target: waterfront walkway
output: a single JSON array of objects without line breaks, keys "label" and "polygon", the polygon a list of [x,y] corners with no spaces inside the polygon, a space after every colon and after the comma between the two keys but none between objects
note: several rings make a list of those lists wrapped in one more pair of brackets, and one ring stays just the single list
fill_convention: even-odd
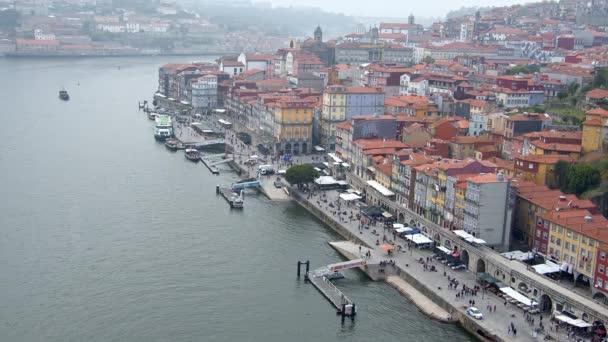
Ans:
[{"label": "waterfront walkway", "polygon": [[[392,231],[384,230],[380,223],[367,229],[362,228],[356,218],[358,207],[348,206],[342,202],[340,212],[347,212],[346,216],[336,213],[339,193],[335,191],[326,191],[313,194],[301,194],[304,199],[308,198],[308,202],[338,222],[347,230],[370,247],[373,258],[381,257],[395,261],[397,268],[424,284],[461,313],[466,315],[466,309],[469,305],[469,301],[475,301],[474,305],[483,313],[484,317],[479,323],[484,329],[505,341],[533,341],[542,340],[544,335],[534,336],[533,330],[537,328],[540,321],[540,315],[534,315],[534,327],[527,321],[524,312],[512,304],[505,305],[503,299],[488,292],[480,291],[477,296],[464,296],[459,298],[455,295],[461,290],[464,283],[469,289],[476,285],[476,274],[467,270],[461,271],[455,271],[430,258],[428,264],[437,267],[437,272],[426,271],[422,264],[417,261],[421,259],[425,261],[434,254],[429,250],[421,250],[407,247],[407,242],[397,236],[395,244],[402,246],[402,251],[396,251],[390,256],[376,245],[377,242],[383,244],[383,234],[389,240],[393,240]],[[542,320],[546,332],[556,337],[555,331],[551,331],[552,326],[548,314],[544,312]],[[459,283],[458,290],[448,288],[448,277],[457,279]],[[568,341],[565,329],[560,329],[559,340]],[[516,337],[509,333],[508,327],[512,322],[517,332]],[[488,306],[497,308],[490,313]],[[362,247],[362,254],[366,251],[367,247]],[[446,276],[442,275],[445,269]],[[292,187],[292,191],[298,191]],[[328,205],[334,204],[333,208]],[[376,234],[371,232],[375,230]]]}]

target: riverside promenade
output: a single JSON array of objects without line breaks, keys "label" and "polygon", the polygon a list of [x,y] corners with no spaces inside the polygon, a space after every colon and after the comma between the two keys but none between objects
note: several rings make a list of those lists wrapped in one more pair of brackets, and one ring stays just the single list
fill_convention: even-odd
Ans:
[{"label": "riverside promenade", "polygon": [[[299,192],[294,188],[290,188],[298,202],[342,235],[363,246],[359,257],[369,250],[374,259],[394,260],[396,271],[400,278],[406,280],[414,287],[446,310],[468,330],[483,339],[502,341],[542,341],[546,334],[535,334],[533,330],[538,329],[541,315],[534,315],[534,325],[527,321],[524,311],[509,303],[505,304],[503,299],[489,292],[479,291],[477,296],[455,296],[461,291],[463,283],[470,289],[477,284],[476,274],[468,270],[454,271],[431,258],[427,264],[436,266],[437,272],[426,271],[418,259],[426,260],[433,255],[432,250],[422,250],[407,247],[407,242],[399,237],[395,238],[395,246],[402,246],[401,251],[395,250],[391,256],[377,246],[377,242],[383,244],[383,234],[389,240],[393,240],[392,231],[384,230],[380,223],[367,229],[362,228],[356,218],[358,207],[341,204],[341,212],[346,214],[338,214],[336,209],[339,193],[335,191],[320,191],[313,194]],[[565,329],[561,329],[558,335],[550,321],[549,313],[542,313],[542,321],[546,332],[557,340],[568,341]],[[470,301],[474,301],[475,305],[483,314],[483,320],[475,320],[465,314]],[[448,277],[456,279],[459,283],[458,290],[448,288]],[[517,335],[513,335],[509,328],[512,323]],[[488,311],[489,306],[497,310]],[[371,233],[375,230],[376,234]]]}]

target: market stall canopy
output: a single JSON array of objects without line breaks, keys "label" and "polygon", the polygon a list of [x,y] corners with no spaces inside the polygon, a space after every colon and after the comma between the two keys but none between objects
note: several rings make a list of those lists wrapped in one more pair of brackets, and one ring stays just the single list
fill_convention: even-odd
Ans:
[{"label": "market stall canopy", "polygon": [[463,230],[454,230],[453,233],[457,235],[466,241],[471,243],[480,244],[485,244],[486,242],[485,240],[479,239]]},{"label": "market stall canopy", "polygon": [[379,246],[380,248],[386,251],[391,250],[395,249],[393,248],[395,247],[389,244],[384,244]]},{"label": "market stall canopy", "polygon": [[580,328],[585,328],[590,327],[593,325],[580,319],[574,319],[564,315],[558,315],[554,317],[556,318],[556,319],[566,323]]},{"label": "market stall canopy", "polygon": [[314,147],[315,151],[322,152],[320,151],[325,151],[325,149],[320,146],[316,146]]},{"label": "market stall canopy", "polygon": [[337,184],[337,182],[333,177],[329,176],[322,176],[318,178],[314,180],[314,182],[319,185],[328,185]]},{"label": "market stall canopy", "polygon": [[393,196],[396,194],[395,193],[391,191],[376,181],[374,180],[370,180],[366,182],[369,185],[373,188],[379,192],[383,195],[388,197],[389,196]]},{"label": "market stall canopy", "polygon": [[433,241],[427,237],[422,234],[414,234],[412,235],[407,235],[406,238],[411,241],[415,244],[417,245],[424,244],[431,244]]},{"label": "market stall canopy", "polygon": [[536,272],[540,274],[544,274],[560,272],[560,266],[552,262],[548,261],[547,261],[543,264],[541,264],[532,266]]},{"label": "market stall canopy", "polygon": [[393,226],[394,229],[404,228],[405,226],[403,224],[399,223],[394,223]]},{"label": "market stall canopy", "polygon": [[501,253],[501,255],[508,259],[513,260],[517,260],[524,261],[534,259],[534,253],[530,252],[524,252],[517,250],[513,251],[507,252]]},{"label": "market stall canopy", "polygon": [[539,304],[536,301],[532,300],[521,294],[515,290],[509,287],[502,287],[504,288],[500,288],[500,291],[504,293],[508,296],[525,305],[530,306],[535,306]]},{"label": "market stall canopy", "polygon": [[442,252],[446,254],[450,254],[451,252],[450,250],[443,246],[438,246],[437,249]]},{"label": "market stall canopy", "polygon": [[339,195],[340,199],[344,200],[345,201],[352,201],[361,199],[361,197],[355,194],[349,193],[344,193]]},{"label": "market stall canopy", "polygon": [[343,161],[342,159],[338,157],[335,153],[327,153],[328,157],[332,159],[334,161],[332,162],[342,163]]}]

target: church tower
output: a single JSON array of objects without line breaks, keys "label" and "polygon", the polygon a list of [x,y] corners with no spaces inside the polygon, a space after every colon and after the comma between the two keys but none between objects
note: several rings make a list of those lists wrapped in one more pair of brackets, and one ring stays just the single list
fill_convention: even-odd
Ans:
[{"label": "church tower", "polygon": [[321,26],[317,26],[317,27],[314,32],[314,38],[315,42],[320,43],[322,43],[322,31],[320,27]]},{"label": "church tower", "polygon": [[413,14],[410,14],[409,18],[408,16],[408,24],[410,25],[414,25],[415,21],[415,18]]}]

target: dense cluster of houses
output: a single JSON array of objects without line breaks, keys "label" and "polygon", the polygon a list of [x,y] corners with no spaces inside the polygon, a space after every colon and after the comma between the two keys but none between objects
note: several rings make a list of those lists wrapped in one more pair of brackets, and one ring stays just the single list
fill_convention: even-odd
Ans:
[{"label": "dense cluster of houses", "polygon": [[[557,183],[555,168],[558,162],[575,163],[587,155],[606,153],[608,141],[608,90],[592,87],[598,69],[608,66],[608,33],[595,31],[594,27],[577,25],[576,16],[560,20],[548,19],[571,14],[570,6],[560,11],[563,2],[526,5],[527,12],[520,6],[494,9],[482,15],[454,19],[427,29],[415,23],[412,15],[407,23],[384,23],[368,30],[364,28],[339,40],[323,41],[321,28],[317,27],[312,38],[301,41],[290,40],[286,46],[272,53],[223,56],[216,63],[168,64],[159,69],[159,96],[189,103],[199,114],[220,108],[258,134],[265,149],[274,155],[328,153],[328,171],[337,178],[355,177],[372,185],[379,195],[449,230],[463,230],[484,240],[496,250],[509,250],[513,236],[538,253],[557,263],[577,280],[588,283],[594,294],[608,293],[608,222],[593,203],[555,190]],[[562,98],[574,87],[582,100],[575,105],[586,114],[581,125],[565,124],[561,117],[548,111],[539,114],[534,109]]]}]

